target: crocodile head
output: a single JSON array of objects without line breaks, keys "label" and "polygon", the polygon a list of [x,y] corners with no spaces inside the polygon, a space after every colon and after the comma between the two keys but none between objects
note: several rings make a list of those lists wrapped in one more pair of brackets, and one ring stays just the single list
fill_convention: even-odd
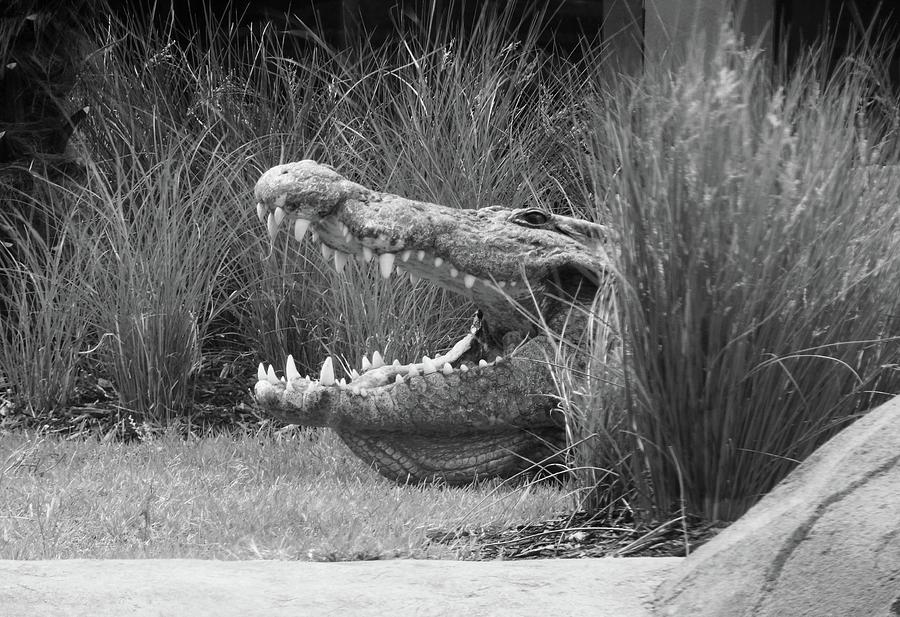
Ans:
[{"label": "crocodile head", "polygon": [[255,392],[258,405],[289,423],[333,427],[357,454],[377,464],[382,474],[401,480],[427,480],[439,477],[456,484],[491,475],[509,476],[562,443],[562,420],[554,414],[553,381],[546,364],[549,344],[541,328],[560,329],[584,318],[573,306],[591,304],[605,269],[603,246],[608,232],[602,226],[532,208],[512,210],[500,207],[460,210],[370,190],[311,160],[274,166],[256,184],[257,212],[272,237],[286,225],[299,242],[309,235],[321,242],[323,254],[332,258],[339,273],[351,258],[376,262],[382,277],[398,274],[416,280],[422,278],[472,300],[479,309],[469,332],[449,350],[414,362],[386,364],[379,351],[363,359],[362,374],[353,374],[350,381],[335,379],[331,357],[325,360],[318,378],[302,377],[288,356],[283,377],[260,365]]}]

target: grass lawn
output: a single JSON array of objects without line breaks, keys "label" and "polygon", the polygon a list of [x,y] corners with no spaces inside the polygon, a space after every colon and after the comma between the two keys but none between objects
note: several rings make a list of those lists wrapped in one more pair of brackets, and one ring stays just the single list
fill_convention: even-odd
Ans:
[{"label": "grass lawn", "polygon": [[464,541],[453,546],[428,541],[427,532],[434,529],[504,527],[547,519],[573,509],[573,500],[563,491],[547,484],[512,488],[489,482],[465,488],[396,485],[366,467],[329,431],[291,430],[262,430],[254,434],[183,439],[172,432],[132,442],[29,436],[20,432],[0,435],[0,559],[109,558],[175,558],[345,560],[392,558],[478,558],[478,550]]}]

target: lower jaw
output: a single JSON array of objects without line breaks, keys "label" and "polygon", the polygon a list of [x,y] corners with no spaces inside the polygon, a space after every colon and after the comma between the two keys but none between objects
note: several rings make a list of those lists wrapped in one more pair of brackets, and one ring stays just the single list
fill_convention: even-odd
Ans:
[{"label": "lower jaw", "polygon": [[411,435],[388,432],[361,432],[341,429],[337,432],[354,454],[375,467],[381,475],[401,483],[416,483],[442,481],[450,485],[465,485],[481,479],[494,478],[531,477],[537,475],[551,475],[563,461],[559,454],[565,446],[564,429],[548,427],[536,431],[508,430],[493,432],[473,432],[451,435]]}]

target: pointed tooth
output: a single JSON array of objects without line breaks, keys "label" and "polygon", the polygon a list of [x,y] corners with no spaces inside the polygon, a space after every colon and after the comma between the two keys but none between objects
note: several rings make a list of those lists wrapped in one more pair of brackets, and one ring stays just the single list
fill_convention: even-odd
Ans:
[{"label": "pointed tooth", "polygon": [[267,376],[265,367],[261,362],[258,367],[257,377],[258,381],[262,381],[266,380]]},{"label": "pointed tooth", "polygon": [[468,368],[466,364],[461,364],[459,368],[459,370],[463,372],[467,372],[468,370]]},{"label": "pointed tooth", "polygon": [[371,364],[372,368],[376,369],[381,367],[385,365],[385,361],[379,351],[377,350],[373,352]]},{"label": "pointed tooth", "polygon": [[396,374],[395,379],[394,378],[395,383],[402,383],[404,380],[403,376],[399,374]]},{"label": "pointed tooth", "polygon": [[362,252],[363,258],[366,263],[371,262],[374,256],[373,250],[368,247],[362,246]]},{"label": "pointed tooth", "polygon": [[450,267],[449,272],[451,276],[451,277],[455,278],[458,276],[459,272],[455,267]]},{"label": "pointed tooth", "polygon": [[451,365],[449,363],[445,363],[442,368],[441,371],[444,375],[449,375],[453,373],[453,369]]},{"label": "pointed tooth", "polygon": [[400,255],[401,261],[405,262],[408,261],[413,251],[409,250],[404,250]]},{"label": "pointed tooth", "polygon": [[286,361],[285,375],[288,381],[291,381],[295,379],[299,379],[301,376],[298,371],[293,357],[289,354]]},{"label": "pointed tooth", "polygon": [[389,278],[394,265],[395,258],[395,254],[391,253],[382,253],[379,257],[379,265],[381,276],[386,279]]},{"label": "pointed tooth", "polygon": [[335,379],[333,366],[333,362],[331,356],[328,356],[322,366],[319,379],[320,384],[324,386],[331,386],[335,384]]},{"label": "pointed tooth", "polygon": [[499,283],[498,284],[501,289],[506,287],[507,283],[506,281],[499,281]]},{"label": "pointed tooth", "polygon": [[475,276],[474,276],[470,274],[465,274],[463,278],[465,287],[469,289],[473,288],[475,281]]},{"label": "pointed tooth", "polygon": [[482,359],[478,362],[479,367],[486,367],[488,364],[486,360]]},{"label": "pointed tooth", "polygon": [[437,368],[432,360],[427,356],[423,356],[422,361],[423,374],[427,375],[436,372]]},{"label": "pointed tooth", "polygon": [[348,261],[348,255],[340,251],[334,251],[334,265],[337,272],[340,273],[342,272]]},{"label": "pointed tooth", "polygon": [[280,381],[275,374],[274,367],[270,364],[268,367],[266,374],[266,379],[271,383],[276,385],[280,383]]},{"label": "pointed tooth", "polygon": [[257,202],[256,209],[257,215],[261,223],[266,222],[266,209],[262,202]]},{"label": "pointed tooth", "polygon": [[514,281],[510,281],[509,284],[510,287],[516,287],[517,285],[517,281],[513,280]]},{"label": "pointed tooth", "polygon": [[331,258],[334,251],[332,248],[323,243],[322,242],[321,249],[321,254],[326,260]]},{"label": "pointed tooth", "polygon": [[363,355],[361,362],[361,369],[363,373],[371,369],[372,365],[369,360],[367,356]]},{"label": "pointed tooth", "polygon": [[286,216],[286,213],[283,208],[279,206],[275,208],[274,215],[274,219],[276,227],[280,226]]},{"label": "pointed tooth", "polygon": [[337,382],[339,386],[346,387],[347,385],[347,383],[345,378],[342,378]]},{"label": "pointed tooth", "polygon": [[425,257],[426,254],[424,250],[419,250],[417,253],[417,258],[419,261],[423,261]]},{"label": "pointed tooth", "polygon": [[297,242],[302,242],[302,241],[308,230],[310,225],[310,221],[306,219],[300,218],[296,218],[294,225],[294,236]]},{"label": "pointed tooth", "polygon": [[443,258],[439,257],[435,257],[434,260],[434,266],[436,267],[440,267],[444,262]]},{"label": "pointed tooth", "polygon": [[266,226],[267,224],[267,231],[270,239],[274,240],[278,230],[278,225],[275,220],[275,216],[274,213],[270,212],[267,217]]},{"label": "pointed tooth", "polygon": [[420,374],[418,369],[416,365],[410,365],[406,375],[409,377],[414,377],[419,375]]},{"label": "pointed tooth", "polygon": [[500,363],[503,359],[503,357],[498,355],[495,359],[494,362],[495,364]]},{"label": "pointed tooth", "polygon": [[410,282],[414,284],[418,282],[421,278],[410,271],[409,274]]},{"label": "pointed tooth", "polygon": [[351,369],[350,372],[351,381],[352,381],[360,377],[360,373],[355,369]]},{"label": "pointed tooth", "polygon": [[401,366],[399,359],[395,359],[392,363],[392,366],[398,367]]}]

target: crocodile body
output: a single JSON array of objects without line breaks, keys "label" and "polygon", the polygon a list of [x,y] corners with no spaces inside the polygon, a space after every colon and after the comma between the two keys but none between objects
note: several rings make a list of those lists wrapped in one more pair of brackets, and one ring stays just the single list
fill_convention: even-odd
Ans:
[{"label": "crocodile body", "polygon": [[401,482],[441,479],[453,485],[491,476],[509,477],[540,462],[565,446],[565,425],[552,394],[556,391],[547,362],[551,347],[545,331],[577,331],[607,269],[603,249],[607,230],[599,225],[538,210],[491,207],[474,210],[455,209],[370,190],[311,160],[280,165],[267,171],[256,184],[257,211],[272,237],[287,225],[299,241],[309,234],[324,244],[323,253],[331,254],[339,272],[351,257],[377,262],[383,277],[398,273],[425,279],[471,299],[479,308],[469,333],[445,353],[415,362],[386,364],[378,351],[363,361],[362,372],[348,381],[335,379],[332,358],[326,358],[318,379],[301,376],[289,356],[280,379],[273,368],[260,365],[255,394],[260,408],[284,421],[303,425],[332,427],[358,456],[375,465],[381,474]]}]

